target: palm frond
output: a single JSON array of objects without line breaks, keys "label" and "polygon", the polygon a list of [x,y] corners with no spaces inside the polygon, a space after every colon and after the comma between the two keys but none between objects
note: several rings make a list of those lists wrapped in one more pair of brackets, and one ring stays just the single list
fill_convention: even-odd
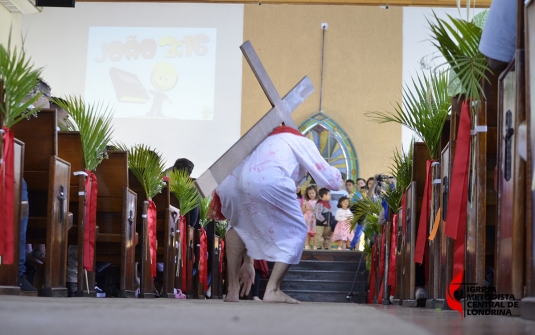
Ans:
[{"label": "palm frond", "polygon": [[27,96],[39,82],[39,78],[42,72],[42,68],[35,68],[26,54],[23,48],[19,51],[11,45],[11,30],[10,32],[7,46],[0,45],[0,86],[3,86],[3,95],[0,99],[4,103],[0,103],[0,111],[2,112],[5,125],[9,128],[18,122],[36,113],[36,109],[28,109],[34,103],[42,96],[41,92],[26,100]]},{"label": "palm frond", "polygon": [[151,199],[165,187],[166,183],[162,180],[165,163],[158,152],[143,144],[138,144],[128,148],[123,143],[114,143],[118,150],[128,152],[128,166],[129,168],[142,185],[145,192],[145,196],[149,199]]},{"label": "palm frond", "polygon": [[393,112],[386,111],[382,112],[368,112],[364,114],[373,121],[379,123],[395,122],[405,126],[415,132],[422,140],[426,145],[432,159],[436,159],[440,153],[440,139],[444,125],[450,110],[451,102],[447,93],[448,79],[446,72],[439,72],[428,75],[419,74],[412,79],[413,89],[405,84],[402,94],[403,106],[398,103],[393,104],[394,110]]},{"label": "palm frond", "polygon": [[412,181],[413,144],[415,140],[412,140],[408,153],[405,153],[403,149],[400,153],[398,150],[394,150],[393,165],[390,166],[390,172],[396,181],[394,187],[389,187],[386,192],[385,199],[391,209],[395,212],[401,207],[401,201],[404,191]]},{"label": "palm frond", "polygon": [[200,224],[202,227],[206,227],[206,226],[210,221],[210,220],[207,216],[209,209],[211,200],[210,196],[205,198],[201,198],[200,203],[199,215],[200,217]]},{"label": "palm frond", "polygon": [[383,208],[380,201],[376,201],[367,196],[364,196],[351,206],[354,215],[351,224],[351,230],[354,230],[357,224],[360,222],[364,224],[368,221],[373,221],[372,217],[374,216],[378,218]]},{"label": "palm frond", "polygon": [[167,175],[170,180],[170,190],[177,199],[179,203],[179,208],[182,215],[185,215],[200,204],[201,198],[195,186],[194,181],[190,177],[186,170],[178,170],[174,169],[169,171]]},{"label": "palm frond", "polygon": [[466,95],[467,99],[480,100],[484,93],[482,87],[483,80],[489,80],[485,73],[491,73],[484,56],[479,50],[479,44],[481,37],[482,29],[475,24],[461,19],[456,19],[448,14],[449,22],[438,18],[434,12],[435,23],[428,20],[431,32],[432,42],[444,57],[455,74],[461,83],[461,92]]},{"label": "palm frond", "polygon": [[109,106],[105,106],[101,103],[91,104],[85,103],[81,97],[73,96],[68,96],[63,98],[52,98],[52,101],[68,113],[72,121],[68,120],[61,124],[60,122],[60,129],[75,130],[80,132],[84,157],[85,168],[91,171],[95,170],[105,157],[105,150],[112,138],[113,130],[111,123],[112,121],[112,111]]}]

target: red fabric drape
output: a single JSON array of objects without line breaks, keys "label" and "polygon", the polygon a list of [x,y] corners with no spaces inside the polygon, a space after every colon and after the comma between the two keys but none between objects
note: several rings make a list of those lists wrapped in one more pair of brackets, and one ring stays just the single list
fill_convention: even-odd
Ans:
[{"label": "red fabric drape", "polygon": [[14,134],[10,129],[4,126],[3,140],[3,161],[0,165],[0,194],[2,197],[0,203],[0,254],[3,264],[13,264],[14,260],[14,219],[15,188],[14,171]]},{"label": "red fabric drape", "polygon": [[221,210],[221,202],[220,198],[217,193],[215,189],[212,194],[212,198],[207,216],[210,220],[219,221],[224,220],[226,219],[222,213]]},{"label": "red fabric drape", "polygon": [[380,284],[378,298],[378,303],[381,304],[383,299],[384,290],[385,270],[385,256],[386,230],[386,226],[383,226],[382,229],[380,248],[380,268],[379,273],[382,279]]},{"label": "red fabric drape", "polygon": [[273,132],[268,135],[269,136],[270,136],[283,133],[290,133],[299,136],[303,136],[304,138],[304,135],[296,129],[292,128],[288,126],[279,126],[274,129]]},{"label": "red fabric drape", "polygon": [[377,243],[375,243],[372,247],[372,251],[370,256],[371,258],[371,263],[369,279],[369,289],[368,304],[371,304],[373,300],[374,294],[375,296],[376,286],[375,270],[376,268],[376,253]]},{"label": "red fabric drape", "polygon": [[269,275],[269,270],[267,262],[264,260],[254,260],[254,269],[258,271],[260,276],[264,278],[267,278]]},{"label": "red fabric drape", "polygon": [[417,263],[423,263],[423,257],[428,245],[427,240],[428,234],[428,230],[430,219],[430,205],[432,193],[432,175],[431,166],[434,161],[432,160],[426,160],[426,178],[423,197],[422,204],[415,247],[414,260]]},{"label": "red fabric drape", "polygon": [[398,218],[398,214],[394,214],[392,218],[392,230],[391,239],[390,254],[388,278],[388,285],[390,285],[390,295],[394,295],[396,288],[396,264],[397,242],[397,232]]},{"label": "red fabric drape", "polygon": [[455,155],[453,163],[453,169],[451,178],[449,199],[445,232],[448,237],[455,238],[452,280],[447,296],[448,305],[453,309],[457,310],[463,317],[462,307],[458,301],[453,298],[453,292],[461,285],[464,269],[465,235],[466,229],[468,186],[468,176],[470,149],[470,109],[469,102],[464,101],[462,105],[461,114],[458,131]]},{"label": "red fabric drape", "polygon": [[219,263],[219,270],[220,278],[223,271],[224,256],[225,250],[225,241],[221,239],[220,238],[220,243],[221,247]]},{"label": "red fabric drape", "polygon": [[208,247],[207,235],[205,229],[201,227],[200,232],[201,230],[200,241],[200,248],[199,271],[199,282],[203,284],[204,291],[208,291],[208,261],[207,257]]},{"label": "red fabric drape", "polygon": [[181,214],[180,215],[180,221],[179,226],[181,236],[180,239],[181,240],[180,245],[182,257],[181,267],[182,287],[181,287],[183,291],[186,291],[187,287],[186,273],[187,251],[187,226],[185,217]]},{"label": "red fabric drape", "polygon": [[148,199],[149,204],[148,209],[147,215],[148,227],[148,234],[150,254],[151,266],[151,277],[156,277],[156,273],[157,261],[156,257],[157,255],[156,229],[157,221],[157,211],[155,203],[152,200]]},{"label": "red fabric drape", "polygon": [[86,203],[84,226],[84,268],[88,271],[93,271],[94,258],[95,242],[96,218],[98,187],[98,182],[95,174],[87,170],[86,171],[87,175],[88,175],[85,181]]}]

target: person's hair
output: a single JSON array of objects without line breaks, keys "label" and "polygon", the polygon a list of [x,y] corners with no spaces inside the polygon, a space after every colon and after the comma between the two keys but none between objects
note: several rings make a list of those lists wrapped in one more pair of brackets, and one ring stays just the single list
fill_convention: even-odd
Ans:
[{"label": "person's hair", "polygon": [[180,158],[175,161],[173,168],[177,170],[183,170],[187,171],[188,175],[191,175],[192,171],[193,171],[194,165],[191,161],[185,158]]},{"label": "person's hair", "polygon": [[357,182],[360,180],[364,181],[366,184],[366,180],[363,178],[357,178]]},{"label": "person's hair", "polygon": [[349,182],[350,183],[354,185],[355,185],[355,182],[351,179],[347,179],[346,182],[347,184]]},{"label": "person's hair", "polygon": [[345,196],[342,196],[338,201],[337,207],[340,208],[342,208],[342,205],[341,205],[344,200],[349,200],[349,198]]},{"label": "person's hair", "polygon": [[302,192],[300,187],[299,189],[296,193],[298,199],[302,199],[303,197]]},{"label": "person's hair", "polygon": [[324,195],[329,194],[330,192],[330,190],[326,188],[321,188],[319,191],[319,198],[322,199]]},{"label": "person's hair", "polygon": [[[317,200],[318,198],[318,191],[316,185],[309,185],[306,189],[304,197],[306,198],[304,199],[308,201],[311,200]],[[314,199],[310,199],[308,193],[309,190],[314,190],[315,194],[316,194],[316,198]]]},{"label": "person's hair", "polygon": [[369,182],[369,181],[373,181],[374,179],[374,177],[372,177],[368,178],[368,180],[366,182],[367,185]]}]

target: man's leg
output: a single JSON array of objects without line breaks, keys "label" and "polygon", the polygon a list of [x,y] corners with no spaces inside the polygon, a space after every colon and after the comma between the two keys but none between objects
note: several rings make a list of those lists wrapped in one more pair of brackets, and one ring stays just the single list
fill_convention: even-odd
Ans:
[{"label": "man's leg", "polygon": [[322,235],[323,237],[324,226],[321,226],[317,225],[315,229],[316,230],[315,239],[315,247],[316,249],[320,249],[322,248],[323,240]]},{"label": "man's leg", "polygon": [[290,266],[291,265],[279,262],[275,262],[272,272],[266,287],[265,293],[263,299],[264,302],[287,303],[295,304],[299,303],[297,300],[290,297],[280,290],[280,286],[284,276]]},{"label": "man's leg", "polygon": [[242,256],[245,250],[245,246],[243,242],[234,229],[231,228],[225,235],[225,242],[228,263],[227,265],[228,281],[229,279],[227,297],[226,295],[225,301],[230,302],[235,302],[239,301],[239,290],[240,292],[239,278]]}]

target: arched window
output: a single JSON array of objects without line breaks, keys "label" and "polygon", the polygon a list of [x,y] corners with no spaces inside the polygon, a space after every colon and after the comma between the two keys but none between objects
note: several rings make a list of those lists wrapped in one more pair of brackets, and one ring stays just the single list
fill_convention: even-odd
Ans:
[{"label": "arched window", "polygon": [[358,162],[355,150],[351,141],[343,129],[333,120],[323,113],[320,112],[311,117],[298,127],[300,132],[313,141],[322,155],[330,165],[339,169],[344,180],[349,179],[355,180],[358,175]]}]

